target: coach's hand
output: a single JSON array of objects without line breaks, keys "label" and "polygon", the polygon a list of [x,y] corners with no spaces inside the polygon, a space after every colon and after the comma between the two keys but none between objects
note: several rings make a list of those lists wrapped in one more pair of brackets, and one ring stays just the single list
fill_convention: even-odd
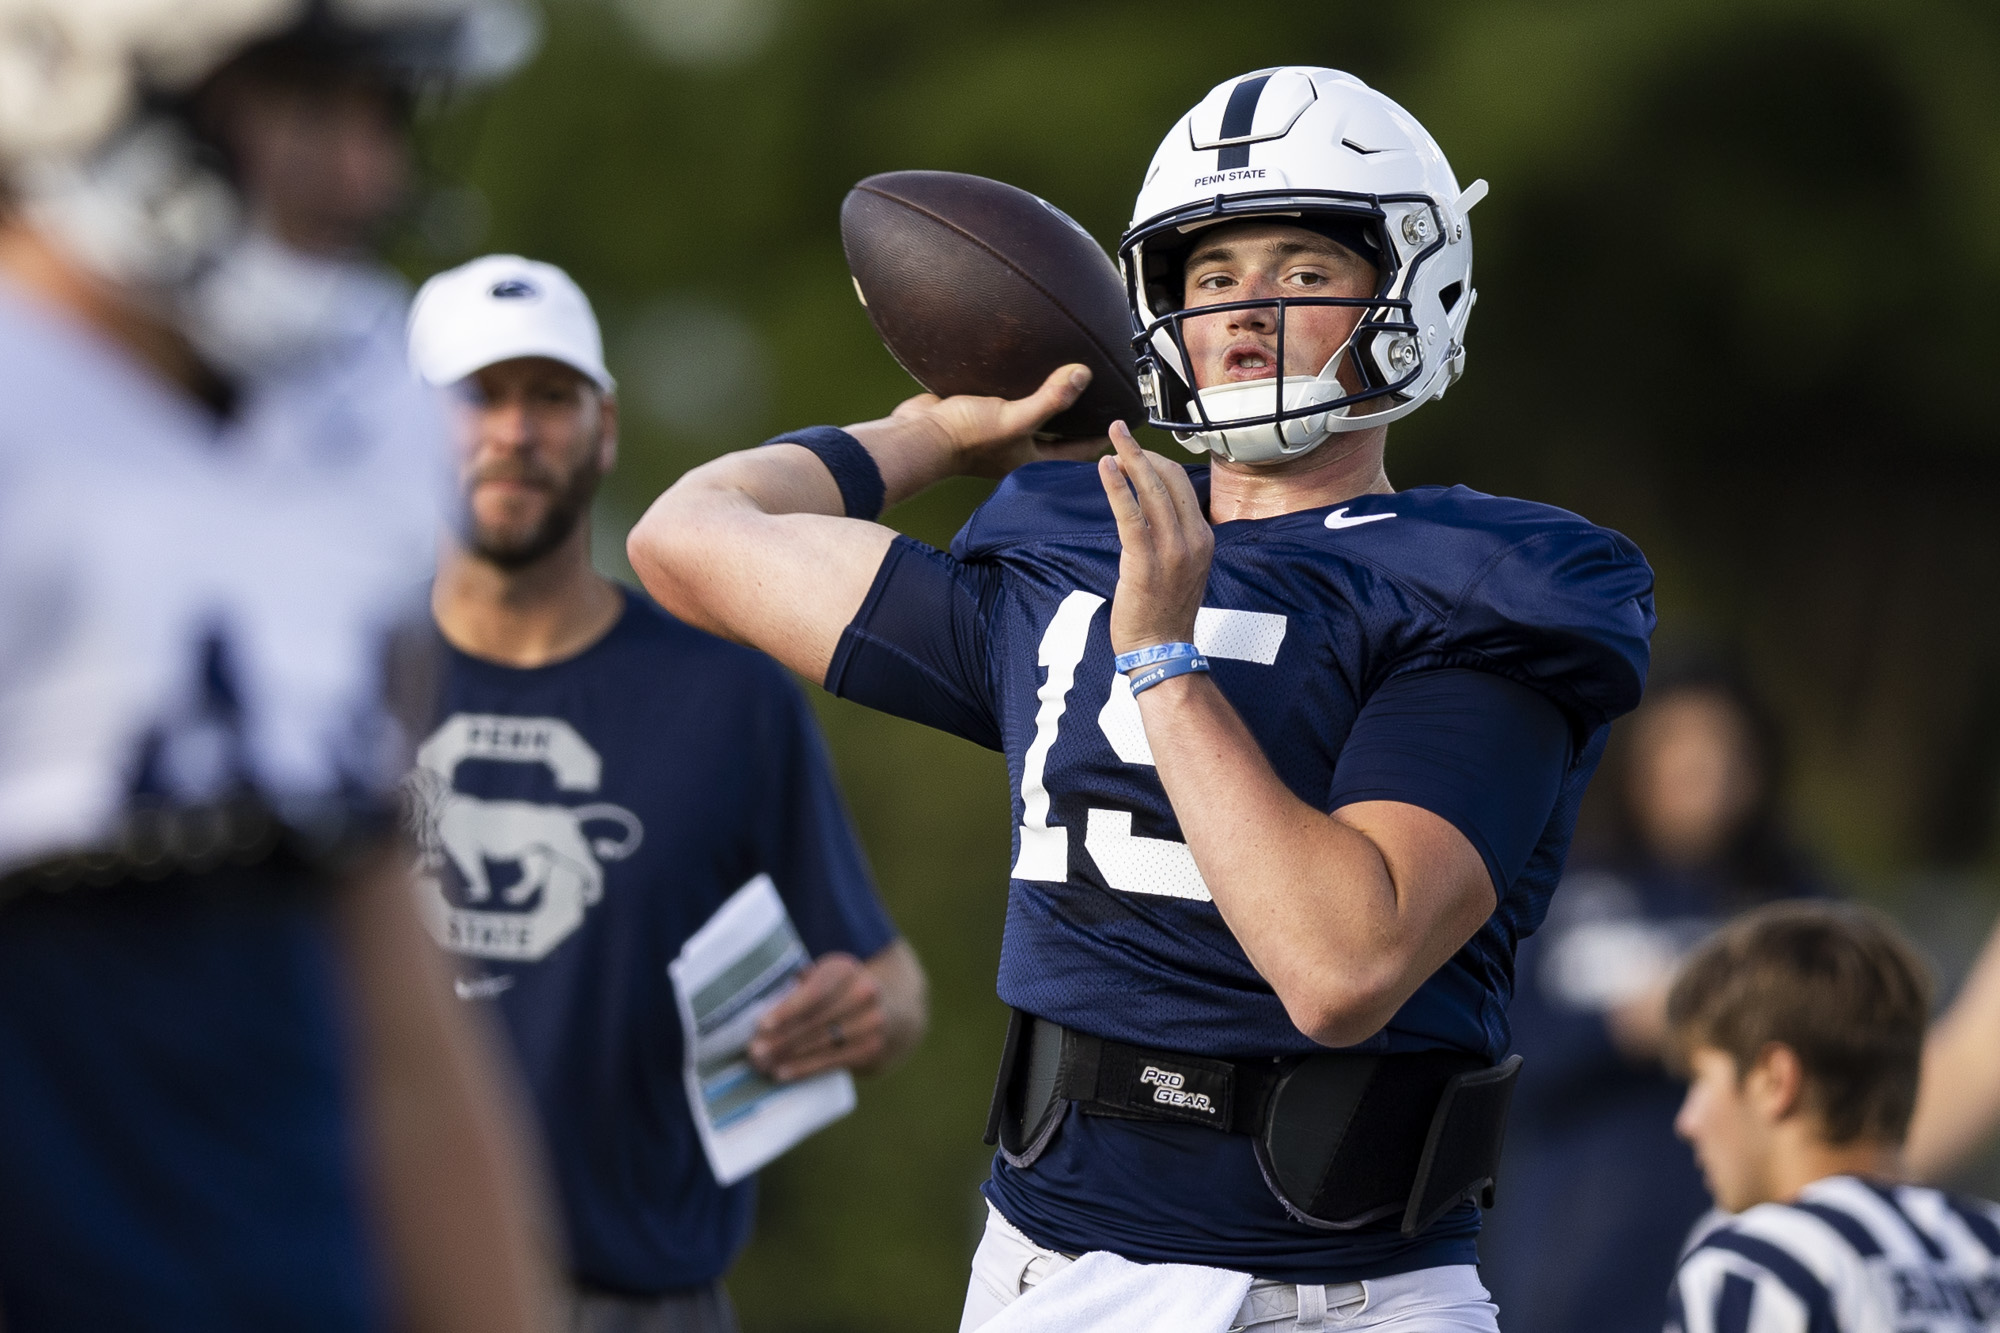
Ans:
[{"label": "coach's hand", "polygon": [[1112,425],[1111,438],[1115,453],[1100,460],[1097,468],[1116,520],[1122,547],[1119,578],[1109,619],[1112,651],[1122,653],[1162,643],[1191,641],[1213,553],[1213,531],[1182,465],[1142,450],[1123,422]]},{"label": "coach's hand", "polygon": [[846,953],[829,953],[812,962],[801,975],[798,986],[764,1015],[749,1045],[750,1060],[758,1070],[780,1081],[793,1081],[839,1067],[872,1070],[888,1055],[886,1011],[882,986],[863,962]]}]

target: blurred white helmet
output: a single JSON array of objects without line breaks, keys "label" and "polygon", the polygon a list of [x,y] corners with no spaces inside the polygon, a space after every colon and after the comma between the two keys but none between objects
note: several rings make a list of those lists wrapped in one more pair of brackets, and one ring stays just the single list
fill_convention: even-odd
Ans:
[{"label": "blurred white helmet", "polygon": [[[207,295],[191,300],[190,289],[243,241],[242,203],[217,150],[201,141],[190,122],[188,99],[211,75],[260,42],[278,40],[333,59],[363,61],[408,84],[477,82],[505,74],[527,57],[538,41],[538,21],[518,0],[0,0],[0,175],[26,217],[77,261],[113,283],[150,292],[197,323],[219,304]],[[255,332],[237,328],[212,340],[237,346],[258,342]]]},{"label": "blurred white helmet", "polygon": [[185,93],[255,41],[296,28],[355,39],[378,38],[386,59],[403,61],[411,67],[476,80],[508,73],[532,48],[538,31],[532,13],[511,0],[0,0],[0,168],[10,175],[25,162],[85,156],[134,116],[144,98]]},{"label": "blurred white helmet", "polygon": [[[1119,253],[1135,321],[1141,383],[1152,425],[1170,431],[1189,449],[1241,462],[1268,462],[1305,453],[1336,433],[1386,424],[1441,395],[1463,370],[1465,329],[1476,295],[1471,284],[1472,243],[1465,214],[1487,191],[1483,180],[1462,191],[1431,135],[1401,107],[1347,73],[1319,67],[1280,67],[1245,75],[1217,87],[1169,132],[1149,168]],[[1325,233],[1375,264],[1380,280],[1369,298],[1276,297],[1184,309],[1183,266],[1201,230],[1250,218],[1287,222]],[[1249,308],[1276,311],[1279,358],[1271,377],[1202,388],[1194,383],[1182,326],[1191,316]],[[1285,365],[1284,324],[1289,306],[1353,306],[1361,311],[1354,333],[1325,365]],[[1337,376],[1345,362],[1359,388],[1351,391]]]}]

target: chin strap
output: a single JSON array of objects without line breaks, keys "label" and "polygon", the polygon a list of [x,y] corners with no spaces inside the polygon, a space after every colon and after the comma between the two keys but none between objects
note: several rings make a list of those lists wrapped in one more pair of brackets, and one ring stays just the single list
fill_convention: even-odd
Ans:
[{"label": "chin strap", "polygon": [[[1297,456],[1317,446],[1330,435],[1329,419],[1345,411],[1338,407],[1325,413],[1296,416],[1276,421],[1260,420],[1281,411],[1291,411],[1339,398],[1345,391],[1336,380],[1300,376],[1279,381],[1272,379],[1238,382],[1199,391],[1197,397],[1204,415],[1220,429],[1193,433],[1181,441],[1190,448],[1240,462],[1267,462]],[[1254,423],[1234,428],[1230,424],[1239,420]]]},{"label": "chin strap", "polygon": [[[1339,381],[1336,366],[1353,352],[1351,341],[1330,358],[1315,377],[1293,376],[1233,382],[1195,391],[1202,415],[1221,429],[1177,435],[1184,447],[1237,462],[1254,463],[1282,461],[1311,451],[1340,429],[1348,409],[1336,406],[1323,413],[1294,416],[1276,421],[1260,421],[1281,411],[1289,412],[1337,400],[1349,392]],[[1233,422],[1254,423],[1231,429]]]}]

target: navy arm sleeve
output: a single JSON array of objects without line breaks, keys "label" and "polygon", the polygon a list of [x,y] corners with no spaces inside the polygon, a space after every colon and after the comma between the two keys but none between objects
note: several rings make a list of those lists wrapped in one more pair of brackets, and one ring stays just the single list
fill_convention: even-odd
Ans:
[{"label": "navy arm sleeve", "polygon": [[1431,811],[1457,828],[1480,854],[1490,872],[1496,896],[1504,896],[1543,836],[1571,760],[1571,729],[1563,711],[1539,692],[1491,673],[1458,667],[1409,672],[1387,681],[1363,704],[1337,762],[1326,809],[1369,800],[1401,801]]},{"label": "navy arm sleeve", "polygon": [[865,600],[844,633],[830,662],[824,684],[829,692],[890,714],[929,725],[998,751],[1002,740],[991,675],[988,616],[997,588],[998,572],[967,563],[910,538],[899,535],[885,555]]},{"label": "navy arm sleeve", "polygon": [[898,933],[876,894],[873,879],[837,787],[816,721],[795,683],[774,671],[774,698],[767,725],[773,730],[763,751],[768,763],[760,834],[762,867],[770,874],[805,946],[815,956],[838,950],[866,959],[895,939]]}]

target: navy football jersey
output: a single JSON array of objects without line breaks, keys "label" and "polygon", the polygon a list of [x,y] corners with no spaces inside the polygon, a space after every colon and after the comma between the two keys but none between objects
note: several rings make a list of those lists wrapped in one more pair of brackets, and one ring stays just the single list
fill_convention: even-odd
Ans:
[{"label": "navy football jersey", "polygon": [[605,637],[575,657],[535,669],[513,669],[448,649],[438,723],[420,748],[411,786],[421,818],[420,903],[438,943],[459,956],[458,995],[498,1006],[536,1105],[564,1209],[574,1273],[595,1285],[642,1293],[699,1285],[722,1275],[749,1236],[753,1185],[718,1186],[697,1137],[684,1091],[682,1031],[667,965],[729,895],[758,873],[769,873],[809,952],[872,956],[894,938],[840,799],[811,713],[791,677],[769,657],[697,632],[628,590],[623,616]]},{"label": "navy football jersey", "polygon": [[[1455,488],[1422,488],[1215,528],[1215,554],[1194,636],[1222,689],[1293,793],[1326,811],[1359,799],[1405,799],[1454,820],[1487,856],[1499,901],[1492,918],[1360,1050],[1399,1052],[1447,1047],[1496,1060],[1505,1050],[1514,945],[1541,922],[1609,722],[1639,700],[1653,621],[1651,571],[1630,541],[1562,510]],[[1320,1048],[1296,1028],[1215,909],[1156,775],[1135,700],[1113,665],[1107,625],[1121,548],[1094,466],[1051,461],[1017,469],[963,528],[948,554],[899,538],[829,667],[827,688],[1005,750],[1012,780],[1016,836],[998,993],[1010,1005],[1103,1037],[1206,1055],[1241,1057],[1308,1053]],[[1293,1280],[1340,1280],[1470,1257],[1471,1207],[1410,1245],[1377,1233],[1328,1233],[1291,1221],[1261,1184],[1247,1139],[1193,1127],[1072,1116],[1046,1157],[1026,1172],[998,1163],[990,1192],[1016,1226],[1058,1248],[1111,1248],[1139,1260],[1226,1263]],[[1337,770],[1358,713],[1389,682],[1466,668],[1524,686],[1559,711],[1571,739],[1534,830],[1504,859],[1441,793],[1463,774],[1392,790],[1358,789]],[[951,588],[917,625],[896,606],[900,586]],[[1507,787],[1526,775],[1488,773],[1484,786]],[[911,561],[930,567],[911,580],[896,570]],[[1207,470],[1191,470],[1205,500]]]}]

